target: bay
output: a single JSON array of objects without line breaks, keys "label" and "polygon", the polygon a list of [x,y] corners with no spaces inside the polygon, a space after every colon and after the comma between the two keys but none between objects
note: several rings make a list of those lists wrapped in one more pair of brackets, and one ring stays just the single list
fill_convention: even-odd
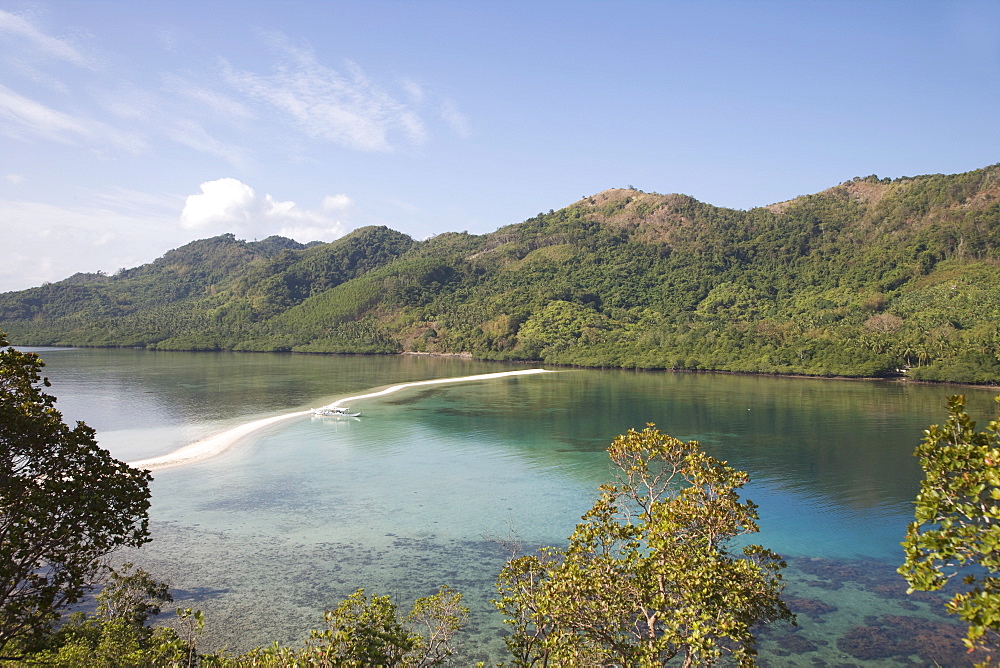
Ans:
[{"label": "bay", "polygon": [[[912,452],[927,425],[944,421],[947,395],[966,393],[970,412],[984,422],[994,409],[992,390],[888,382],[562,369],[555,373],[419,387],[351,404],[365,414],[360,420],[294,419],[256,433],[215,459],[155,473],[151,514],[154,541],[131,558],[172,584],[177,606],[202,608],[208,620],[204,647],[240,650],[274,641],[296,642],[322,623],[322,613],[359,587],[396,598],[401,608],[447,584],[462,591],[473,615],[459,663],[502,659],[502,624],[491,604],[492,585],[506,555],[487,537],[515,530],[527,546],[562,545],[610,475],[605,449],[616,434],[651,423],[677,438],[699,440],[707,452],[751,474],[743,496],[759,504],[761,532],[751,539],[786,557],[788,590],[800,626],[766,631],[761,640],[762,665],[926,665],[926,652],[960,651],[936,596],[908,596],[895,568],[902,562],[901,542],[921,476]],[[157,456],[251,419],[296,411],[397,383],[522,369],[526,367],[451,358],[157,352],[137,350],[43,349],[46,371],[66,421],[83,420],[97,429],[100,444],[127,462]],[[899,635],[909,654],[881,657],[888,649],[867,647],[860,628]],[[920,636],[940,639],[941,648],[920,648],[911,639]]]}]

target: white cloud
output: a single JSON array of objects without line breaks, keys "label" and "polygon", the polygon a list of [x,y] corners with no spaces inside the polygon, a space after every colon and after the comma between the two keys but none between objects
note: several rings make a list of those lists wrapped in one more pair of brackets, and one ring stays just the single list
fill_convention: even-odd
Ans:
[{"label": "white cloud", "polygon": [[236,179],[230,178],[223,178],[200,184],[201,194],[192,195],[187,197],[181,216],[181,225],[188,230],[220,225],[225,226],[244,226],[255,208],[256,196],[252,188]]},{"label": "white cloud", "polygon": [[241,147],[224,143],[211,135],[199,124],[190,120],[178,119],[172,127],[163,128],[164,135],[180,144],[201,152],[221,158],[237,169],[245,168],[249,162],[246,150]]},{"label": "white cloud", "polygon": [[460,111],[455,103],[451,99],[447,99],[442,103],[441,112],[441,117],[452,129],[458,136],[464,139],[469,138],[472,134],[467,116]]},{"label": "white cloud", "polygon": [[23,139],[26,133],[62,143],[75,144],[82,139],[88,143],[101,145],[110,144],[134,153],[141,151],[146,144],[139,134],[120,131],[105,123],[63,113],[24,96],[0,84],[0,132],[16,139]]},{"label": "white cloud", "polygon": [[126,83],[120,83],[115,91],[103,92],[98,94],[100,104],[117,118],[129,121],[139,121],[147,124],[150,118],[155,118],[162,105],[162,101],[145,89]]},{"label": "white cloud", "polygon": [[353,202],[350,197],[345,194],[338,194],[324,197],[322,201],[322,206],[324,210],[332,211],[333,210],[346,210],[353,206]]},{"label": "white cloud", "polygon": [[292,201],[278,201],[268,194],[261,197],[248,185],[234,178],[223,178],[200,184],[201,193],[187,197],[181,216],[181,226],[186,229],[213,233],[232,232],[240,236],[262,238],[275,234],[292,238],[302,242],[317,240],[330,241],[346,233],[345,224],[332,214],[345,212],[353,206],[351,199],[343,194],[325,197],[317,209],[305,209]]},{"label": "white cloud", "polygon": [[208,89],[182,77],[168,73],[161,76],[163,89],[171,93],[176,94],[198,103],[203,107],[224,119],[243,118],[252,118],[254,115],[246,105],[217,91]]},{"label": "white cloud", "polygon": [[15,72],[23,78],[63,95],[67,95],[71,92],[69,86],[52,74],[37,66],[36,62],[22,56],[14,55],[9,55],[3,58],[1,65],[11,72]]},{"label": "white cloud", "polygon": [[25,38],[40,52],[48,56],[83,67],[88,67],[87,60],[75,47],[65,40],[55,38],[45,34],[37,28],[23,16],[0,10],[0,33],[6,33]]},{"label": "white cloud", "polygon": [[224,75],[240,92],[281,111],[302,131],[311,137],[366,151],[391,151],[398,143],[396,135],[401,133],[411,144],[421,144],[427,137],[423,122],[415,111],[372,82],[358,65],[348,61],[346,75],[320,64],[310,50],[292,48],[279,37],[271,40],[281,51],[285,61],[268,74],[239,71],[226,64]]},{"label": "white cloud", "polygon": [[[62,206],[38,202],[0,199],[0,227],[5,242],[0,245],[0,292],[24,289],[64,279],[78,272],[114,272],[121,268],[132,268],[151,261],[195,238],[203,238],[230,231],[244,238],[263,238],[275,234],[306,242],[316,240],[330,241],[343,235],[347,229],[339,217],[354,212],[354,202],[345,194],[328,195],[315,209],[305,209],[290,201],[278,201],[269,195],[259,196],[250,187],[235,179],[221,179],[202,184],[201,194],[185,198],[119,189],[96,193],[84,191],[73,198],[78,205]],[[178,224],[178,213],[181,209],[183,226]]]},{"label": "white cloud", "polygon": [[66,141],[66,135],[72,135],[88,137],[93,135],[94,131],[87,121],[59,112],[23,96],[0,84],[0,118],[6,119],[6,123],[0,126],[0,131],[6,126],[16,126],[23,130],[52,139]]},{"label": "white cloud", "polygon": [[7,74],[13,74],[63,95],[70,93],[70,87],[53,72],[49,71],[53,64],[67,63],[80,68],[94,71],[96,59],[93,63],[71,41],[50,36],[37,27],[32,17],[26,14],[17,14],[0,10],[0,69]]},{"label": "white cloud", "polygon": [[403,80],[402,85],[403,89],[408,95],[413,103],[419,105],[423,103],[426,95],[422,86],[414,81],[408,80]]},{"label": "white cloud", "polygon": [[[45,33],[44,25],[34,15],[0,10],[0,70],[22,77],[22,81],[0,79],[0,135],[21,142],[39,140],[87,149],[102,159],[117,159],[116,151],[134,154],[171,152],[174,147],[163,147],[168,141],[208,157],[221,160],[236,173],[249,171],[277,153],[299,159],[303,155],[333,143],[361,151],[390,152],[402,147],[420,145],[428,140],[427,122],[435,121],[440,101],[417,79],[399,78],[387,83],[372,78],[357,64],[347,60],[337,70],[322,64],[312,49],[294,46],[280,33],[263,36],[272,53],[272,65],[255,70],[222,61],[222,68],[207,72],[199,68],[151,73],[141,71],[142,63],[119,63],[122,54],[101,54],[98,40],[64,39]],[[469,136],[468,122],[451,101],[445,101],[440,116],[459,136]],[[164,40],[167,47],[178,43],[166,32],[150,38]],[[40,86],[24,85],[24,76]]]},{"label": "white cloud", "polygon": [[2,178],[10,183],[16,185],[23,183],[25,179],[24,175],[11,173],[6,175]]}]

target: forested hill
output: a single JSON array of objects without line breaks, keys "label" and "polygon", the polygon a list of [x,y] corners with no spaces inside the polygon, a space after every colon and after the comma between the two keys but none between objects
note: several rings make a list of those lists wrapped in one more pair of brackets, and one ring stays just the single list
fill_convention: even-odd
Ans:
[{"label": "forested hill", "polygon": [[1000,381],[1000,165],[962,174],[907,177],[899,179],[857,178],[813,195],[747,211],[715,207],[682,195],[658,195],[631,189],[613,189],[482,236],[451,232],[420,242],[385,228],[364,228],[332,243],[303,245],[277,236],[251,244],[226,235],[189,244],[150,264],[111,276],[81,275],[30,290],[0,294],[0,327],[19,345],[144,346],[157,349],[385,353],[408,351],[467,353],[482,359],[529,360],[590,366],[697,369],[854,376],[889,376],[904,368],[913,378],[988,383]]}]

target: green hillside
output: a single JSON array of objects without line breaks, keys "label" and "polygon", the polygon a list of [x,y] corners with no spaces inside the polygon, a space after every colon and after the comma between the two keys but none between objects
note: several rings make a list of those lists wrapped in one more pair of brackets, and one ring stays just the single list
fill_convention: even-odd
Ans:
[{"label": "green hillside", "polygon": [[330,244],[303,245],[276,237],[249,244],[228,235],[189,244],[148,265],[109,276],[79,275],[55,284],[0,295],[0,326],[15,343],[146,347],[159,349],[382,353],[413,351],[469,354],[482,359],[540,360],[548,363],[635,368],[715,369],[745,372],[887,377],[904,368],[913,379],[1000,383],[1000,164],[968,173],[887,179],[857,178],[813,195],[747,211],[718,208],[683,195],[661,195],[626,189],[609,190],[486,235],[442,234],[420,243],[385,228],[364,228]]}]

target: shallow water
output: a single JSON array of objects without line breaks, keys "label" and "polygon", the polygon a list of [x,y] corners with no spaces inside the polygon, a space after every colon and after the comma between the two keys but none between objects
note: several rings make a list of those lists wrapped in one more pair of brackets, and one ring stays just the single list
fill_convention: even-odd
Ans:
[{"label": "shallow water", "polygon": [[[208,619],[207,645],[237,650],[274,641],[295,642],[322,623],[322,611],[357,589],[396,596],[402,608],[446,583],[463,592],[474,614],[461,662],[502,657],[501,624],[491,605],[492,585],[505,555],[484,537],[515,529],[527,545],[562,544],[609,475],[605,448],[615,435],[650,422],[680,439],[698,439],[709,453],[752,475],[744,496],[759,504],[761,532],[753,540],[788,557],[788,591],[799,614],[799,628],[770,631],[761,643],[763,665],[926,665],[912,644],[890,642],[900,656],[879,660],[857,626],[899,628],[940,638],[948,629],[918,629],[919,624],[942,623],[938,602],[907,596],[894,569],[902,559],[900,545],[921,475],[911,453],[928,424],[943,421],[945,397],[957,389],[894,383],[564,369],[558,373],[416,388],[351,404],[365,413],[359,420],[292,419],[251,436],[218,458],[156,474],[152,511],[154,540],[137,558],[156,575],[172,582],[177,605],[203,608]],[[101,444],[126,461],[156,456],[250,419],[300,410],[395,383],[524,368],[445,357],[352,357],[51,349],[42,354],[64,417],[96,427]],[[971,413],[984,419],[993,410],[992,391],[963,388]]]}]

